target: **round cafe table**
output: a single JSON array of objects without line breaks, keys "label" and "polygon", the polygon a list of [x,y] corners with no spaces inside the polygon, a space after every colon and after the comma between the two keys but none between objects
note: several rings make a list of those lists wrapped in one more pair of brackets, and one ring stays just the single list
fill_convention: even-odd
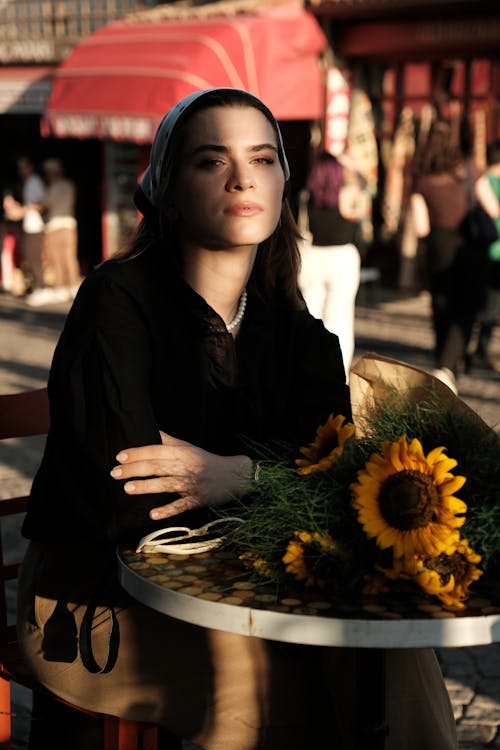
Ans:
[{"label": "round cafe table", "polygon": [[[490,644],[500,641],[500,597],[498,591],[484,585],[471,595],[464,610],[450,610],[434,599],[417,593],[391,593],[357,597],[350,600],[297,586],[283,590],[270,583],[258,583],[231,550],[220,549],[197,554],[144,553],[122,548],[117,551],[120,583],[128,593],[143,604],[172,617],[200,626],[266,639],[301,644],[359,649],[359,672],[371,678],[357,681],[360,716],[357,747],[382,750],[388,730],[384,710],[385,650],[393,648],[458,647]],[[373,696],[380,696],[378,705]]]}]

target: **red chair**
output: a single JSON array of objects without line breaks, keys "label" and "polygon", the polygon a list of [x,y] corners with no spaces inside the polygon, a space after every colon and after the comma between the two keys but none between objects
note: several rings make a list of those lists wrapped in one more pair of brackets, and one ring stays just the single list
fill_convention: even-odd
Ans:
[{"label": "red chair", "polygon": [[[2,536],[0,532],[0,749],[12,750],[11,724],[12,712],[10,683],[15,682],[38,694],[74,710],[103,721],[104,731],[103,750],[158,750],[158,729],[153,724],[127,720],[105,714],[101,715],[73,705],[57,697],[37,682],[24,662],[18,647],[15,623],[9,623],[7,600],[8,582],[17,579],[21,561],[6,562]],[[47,388],[12,394],[0,395],[0,440],[46,434],[49,427],[49,410]],[[0,527],[4,518],[24,513],[27,507],[27,495],[0,500]]]}]

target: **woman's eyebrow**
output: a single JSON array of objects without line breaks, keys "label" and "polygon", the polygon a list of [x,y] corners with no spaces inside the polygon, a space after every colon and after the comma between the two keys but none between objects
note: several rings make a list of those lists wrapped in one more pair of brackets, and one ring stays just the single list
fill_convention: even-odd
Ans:
[{"label": "woman's eyebrow", "polygon": [[[226,146],[218,144],[202,144],[193,149],[192,154],[195,155],[205,151],[214,151],[220,153],[226,153],[231,150]],[[260,152],[264,150],[273,150],[277,155],[278,149],[276,145],[269,143],[264,143],[252,146],[248,149],[250,152],[255,153]]]}]

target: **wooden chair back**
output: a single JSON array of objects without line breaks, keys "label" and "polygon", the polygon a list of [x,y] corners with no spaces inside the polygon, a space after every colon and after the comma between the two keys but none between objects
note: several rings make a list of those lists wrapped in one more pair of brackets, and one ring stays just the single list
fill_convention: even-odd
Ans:
[{"label": "wooden chair back", "polygon": [[[7,750],[13,749],[11,719],[12,713],[10,683],[15,682],[33,691],[37,691],[73,709],[95,717],[99,715],[68,703],[50,693],[34,679],[23,660],[18,647],[15,623],[9,622],[8,594],[8,582],[17,580],[22,559],[7,561],[5,555],[5,546],[2,536],[3,519],[26,512],[28,496],[25,494],[0,500],[0,748]],[[48,393],[46,387],[36,390],[0,395],[0,440],[28,437],[47,434],[50,425]],[[104,729],[103,750],[158,750],[158,731],[153,724],[122,719],[104,714]]]},{"label": "wooden chair back", "polygon": [[[47,434],[50,424],[48,395],[46,388],[36,390],[17,393],[0,395],[0,440],[15,438],[20,438]],[[7,561],[5,553],[3,535],[0,530],[0,644],[8,644],[17,640],[14,624],[9,623],[8,618],[7,593],[7,581],[15,580],[18,575],[21,560]],[[26,512],[28,495],[14,496],[0,501],[0,519],[9,516],[13,516]]]}]

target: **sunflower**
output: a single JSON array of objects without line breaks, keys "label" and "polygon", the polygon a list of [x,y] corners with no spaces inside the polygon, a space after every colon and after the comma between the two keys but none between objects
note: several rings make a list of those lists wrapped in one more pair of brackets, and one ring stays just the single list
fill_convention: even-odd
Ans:
[{"label": "sunflower", "polygon": [[338,554],[338,546],[333,540],[329,532],[326,531],[321,533],[316,531],[312,536],[313,540],[318,543],[322,551],[327,554]]},{"label": "sunflower", "polygon": [[300,452],[306,458],[297,458],[294,463],[299,467],[298,473],[304,475],[319,471],[327,471],[337,459],[342,455],[346,441],[354,435],[355,431],[354,425],[348,422],[344,416],[340,415],[335,416],[331,414],[324,425],[320,425],[317,429],[315,440],[307,446],[300,448]]},{"label": "sunflower", "polygon": [[343,542],[334,540],[328,531],[310,533],[305,531],[296,531],[293,539],[288,542],[287,548],[282,560],[285,565],[286,572],[292,575],[299,581],[305,581],[306,587],[315,585],[323,588],[327,585],[336,588],[340,588],[352,563],[351,552]]},{"label": "sunflower", "polygon": [[447,606],[460,609],[464,607],[464,601],[469,597],[469,586],[484,573],[477,566],[482,557],[472,550],[465,539],[461,539],[454,553],[450,555],[442,554],[434,558],[417,559],[414,579],[426,593],[436,596]]},{"label": "sunflower", "polygon": [[277,574],[272,565],[266,560],[258,555],[254,552],[246,552],[239,555],[239,559],[243,561],[245,567],[253,569],[260,575],[267,578],[276,578]]},{"label": "sunflower", "polygon": [[288,542],[287,548],[282,560],[285,565],[286,572],[292,575],[299,581],[305,581],[306,587],[319,582],[308,570],[304,554],[305,552],[305,544],[312,544],[312,536],[307,532],[302,531],[300,532],[295,532],[295,538]]},{"label": "sunflower", "polygon": [[465,521],[466,503],[453,495],[465,484],[466,478],[449,473],[458,464],[455,460],[444,455],[445,447],[436,447],[425,456],[420,441],[414,438],[410,443],[403,434],[393,442],[382,442],[382,455],[373,454],[357,475],[358,481],[350,486],[354,496],[353,505],[357,512],[358,518],[368,538],[374,538],[378,547],[382,549],[392,548],[394,558],[412,558],[414,554],[426,557],[433,557],[442,553],[453,554],[459,539],[456,529],[461,527]]}]

